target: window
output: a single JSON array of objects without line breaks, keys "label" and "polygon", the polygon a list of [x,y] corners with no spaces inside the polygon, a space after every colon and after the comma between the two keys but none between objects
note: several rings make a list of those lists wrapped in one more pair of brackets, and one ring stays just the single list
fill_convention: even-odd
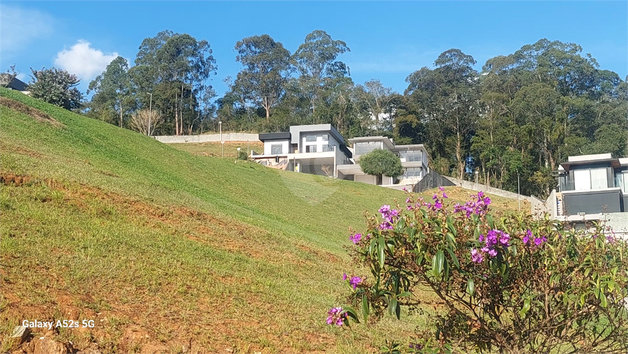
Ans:
[{"label": "window", "polygon": [[373,141],[375,142],[361,142],[355,143],[355,155],[363,155],[368,153],[376,149],[381,149],[382,147],[382,143],[378,141]]},{"label": "window", "polygon": [[623,193],[626,194],[628,193],[628,171],[624,171],[623,173],[616,173],[615,178],[615,187],[620,187]]},{"label": "window", "polygon": [[421,168],[414,167],[412,168],[407,168],[405,169],[403,177],[406,178],[417,178],[421,177]]},{"label": "window", "polygon": [[405,158],[406,163],[407,162],[418,162],[422,160],[421,151],[400,151],[399,154],[400,158]]},{"label": "window", "polygon": [[322,152],[328,152],[336,150],[334,149],[334,145],[328,144],[324,144],[326,145],[322,145]]},{"label": "window", "polygon": [[317,146],[315,145],[306,145],[306,153],[313,153],[317,152]]},{"label": "window", "polygon": [[271,154],[281,154],[283,153],[282,144],[272,144],[271,147]]},{"label": "window", "polygon": [[607,177],[607,168],[596,168],[594,169],[586,169],[574,170],[575,190],[582,190],[603,189],[608,188]]},{"label": "window", "polygon": [[306,142],[315,142],[316,140],[316,135],[309,134],[311,135],[305,135]]},{"label": "window", "polygon": [[322,141],[326,141],[325,142],[329,141],[329,134],[323,134],[322,137]]}]

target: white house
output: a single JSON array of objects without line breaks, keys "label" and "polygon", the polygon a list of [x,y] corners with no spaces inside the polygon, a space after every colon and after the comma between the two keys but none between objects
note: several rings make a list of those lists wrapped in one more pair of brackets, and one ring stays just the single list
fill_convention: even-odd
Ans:
[{"label": "white house", "polygon": [[[373,184],[391,185],[397,182],[404,184],[415,184],[429,172],[427,151],[422,144],[406,145],[395,145],[391,139],[382,136],[368,137],[358,137],[348,140],[354,145],[352,150],[345,145],[344,139],[334,127],[329,124],[320,124],[316,125],[305,125],[291,126],[289,132],[259,134],[259,138],[264,144],[264,150],[262,154],[251,151],[251,159],[269,167],[304,173],[308,173]],[[384,149],[392,151],[400,158],[404,173],[397,180],[383,175],[382,181],[378,181],[376,176],[368,175],[363,172],[358,163],[359,157],[376,149]]]}]

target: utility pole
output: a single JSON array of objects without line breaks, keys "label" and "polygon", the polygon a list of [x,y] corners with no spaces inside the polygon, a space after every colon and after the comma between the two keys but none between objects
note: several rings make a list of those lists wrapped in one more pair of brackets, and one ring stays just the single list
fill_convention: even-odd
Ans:
[{"label": "utility pole", "polygon": [[149,112],[148,132],[148,136],[151,136],[151,129],[152,111],[152,93],[147,93],[150,95]]}]

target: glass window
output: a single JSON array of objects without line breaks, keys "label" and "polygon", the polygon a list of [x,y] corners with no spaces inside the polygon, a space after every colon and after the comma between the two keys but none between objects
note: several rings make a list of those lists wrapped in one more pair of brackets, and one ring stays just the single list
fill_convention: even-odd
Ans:
[{"label": "glass window", "polygon": [[328,144],[324,144],[326,145],[322,145],[322,150],[323,152],[327,152],[334,151],[334,145]]},{"label": "glass window", "polygon": [[382,143],[378,141],[373,141],[375,142],[361,142],[355,143],[355,155],[363,155],[368,153],[376,149],[381,149]]},{"label": "glass window", "polygon": [[326,142],[329,141],[329,134],[323,134],[322,136],[322,140]]},{"label": "glass window", "polygon": [[417,178],[421,177],[421,168],[413,167],[411,168],[406,168],[404,172],[404,178]]},{"label": "glass window", "polygon": [[588,169],[585,169],[581,170],[574,170],[575,190],[589,190],[591,185],[590,177],[590,173]]},{"label": "glass window", "polygon": [[307,145],[306,148],[306,153],[313,153],[317,152],[317,146],[315,145]]},{"label": "glass window", "polygon": [[306,138],[306,142],[315,142],[316,140],[316,135],[309,134],[311,135],[306,135],[305,138]]},{"label": "glass window", "polygon": [[400,151],[399,154],[400,158],[405,159],[406,162],[411,162],[420,161],[422,160],[421,151]]},{"label": "glass window", "polygon": [[607,179],[607,169],[605,168],[599,168],[595,169],[590,169],[591,175],[591,189],[603,189],[608,188]]},{"label": "glass window", "polygon": [[284,146],[281,144],[272,144],[271,147],[271,154],[282,154],[283,152],[282,147]]}]

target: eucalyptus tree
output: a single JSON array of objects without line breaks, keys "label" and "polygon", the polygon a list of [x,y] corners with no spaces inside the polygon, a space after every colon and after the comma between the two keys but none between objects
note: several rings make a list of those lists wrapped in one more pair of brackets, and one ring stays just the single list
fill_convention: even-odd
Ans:
[{"label": "eucalyptus tree", "polygon": [[115,124],[117,119],[117,124],[122,127],[125,120],[125,115],[135,107],[135,100],[131,91],[131,86],[128,63],[125,58],[118,56],[111,62],[107,66],[105,71],[89,83],[88,95],[91,91],[95,93],[91,100],[90,105],[90,113],[100,119]]},{"label": "eucalyptus tree", "polygon": [[238,74],[234,84],[237,89],[244,93],[246,99],[253,101],[264,109],[267,123],[270,123],[271,110],[280,100],[284,92],[290,70],[290,53],[281,43],[273,40],[268,34],[258,36],[248,37],[236,43],[235,49],[238,53],[236,60],[242,64],[243,68]]},{"label": "eucalyptus tree", "polygon": [[130,70],[132,79],[144,106],[149,98],[147,93],[154,94],[153,103],[157,106],[164,116],[166,123],[177,135],[182,134],[184,126],[184,113],[187,112],[186,118],[189,124],[199,117],[198,110],[202,108],[201,104],[207,105],[210,98],[214,96],[213,88],[206,82],[216,70],[216,63],[209,44],[206,40],[198,40],[188,34],[178,34],[167,30],[159,33],[154,37],[144,39],[139,49],[135,62],[136,66]]},{"label": "eucalyptus tree", "polygon": [[465,172],[467,151],[470,144],[470,140],[476,128],[479,112],[479,92],[477,84],[478,74],[472,67],[476,62],[472,56],[465,54],[458,49],[451,49],[439,55],[435,62],[435,69],[424,68],[411,74],[406,80],[409,84],[405,94],[419,107],[422,118],[429,126],[430,131],[434,130],[442,138],[430,140],[436,144],[443,144],[440,153],[453,159],[457,176],[462,179]]},{"label": "eucalyptus tree", "polygon": [[300,90],[302,95],[309,103],[314,122],[319,122],[324,117],[318,112],[320,105],[325,105],[329,106],[330,102],[324,100],[325,96],[330,97],[323,92],[334,88],[337,84],[337,80],[349,75],[349,68],[344,62],[336,60],[338,56],[350,50],[344,41],[338,40],[333,40],[331,36],[324,31],[320,30],[315,30],[306,36],[304,43],[300,45],[292,58],[297,70],[300,75],[298,79]]}]

